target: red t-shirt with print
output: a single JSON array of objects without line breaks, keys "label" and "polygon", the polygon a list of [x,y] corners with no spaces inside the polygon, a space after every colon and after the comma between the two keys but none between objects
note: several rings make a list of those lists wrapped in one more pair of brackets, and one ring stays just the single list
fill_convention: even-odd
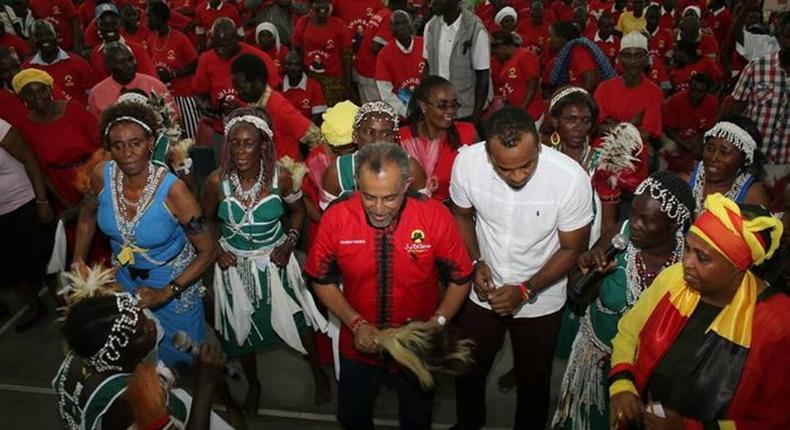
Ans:
[{"label": "red t-shirt with print", "polygon": [[[320,84],[314,79],[306,76],[306,83],[304,89],[296,86],[287,88],[289,89],[282,92],[283,96],[305,117],[310,120],[315,113],[313,108],[322,107],[326,108],[327,103]],[[289,77],[283,77],[284,83]]]},{"label": "red t-shirt with print", "polygon": [[311,17],[307,16],[299,20],[293,34],[292,41],[294,46],[302,48],[304,55],[304,62],[310,71],[331,76],[339,76],[343,75],[342,58],[343,49],[351,48],[352,44],[351,35],[342,20],[330,16],[324,25],[317,25],[313,22]]},{"label": "red t-shirt with print", "polygon": [[32,64],[28,61],[23,64],[23,68],[34,68],[45,71],[51,75],[56,86],[61,88],[64,93],[68,95],[70,99],[86,107],[88,98],[87,93],[97,82],[96,75],[88,62],[81,57],[72,53],[68,53],[69,58],[48,65]]},{"label": "red t-shirt with print", "polygon": [[[520,107],[524,100],[527,90],[527,81],[531,79],[540,77],[538,57],[535,54],[524,48],[519,48],[508,61],[504,63],[501,69],[494,78],[494,82],[497,93],[510,105]],[[543,113],[544,106],[538,83],[532,98],[527,107],[527,111],[531,117],[535,120],[539,119]]]},{"label": "red t-shirt with print", "polygon": [[[195,49],[187,36],[175,29],[171,29],[168,35],[163,37],[156,33],[150,33],[148,40],[148,48],[152,58],[155,68],[162,68],[167,70],[171,73],[184,68],[194,62],[198,57]],[[169,91],[175,97],[184,97],[192,95],[192,76],[185,76],[172,80],[168,85]]]},{"label": "red t-shirt with print", "polygon": [[355,56],[354,63],[354,68],[361,76],[369,78],[374,78],[376,70],[376,65],[377,55],[370,51],[376,41],[380,40],[388,43],[392,42],[393,38],[390,21],[392,13],[391,9],[385,8],[373,15],[369,21],[363,36],[359,50]]},{"label": "red t-shirt with print", "polygon": [[413,91],[420,83],[425,66],[425,60],[422,55],[423,51],[423,38],[414,36],[411,51],[407,54],[400,49],[395,41],[387,45],[379,53],[376,69],[375,79],[378,80],[391,83],[395,94],[402,89]]}]

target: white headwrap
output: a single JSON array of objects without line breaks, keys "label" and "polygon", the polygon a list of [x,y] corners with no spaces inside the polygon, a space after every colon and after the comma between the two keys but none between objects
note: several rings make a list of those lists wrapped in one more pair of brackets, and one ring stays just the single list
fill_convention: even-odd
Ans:
[{"label": "white headwrap", "polygon": [[512,7],[506,6],[497,13],[494,18],[495,23],[499,26],[501,26],[501,22],[505,17],[512,16],[516,22],[518,18],[516,10]]},{"label": "white headwrap", "polygon": [[648,51],[648,41],[646,37],[640,32],[635,31],[627,34],[622,37],[620,44],[620,52],[626,49],[633,48],[638,48],[643,50]]},{"label": "white headwrap", "polygon": [[259,37],[261,32],[265,30],[269,32],[274,36],[275,42],[275,48],[278,52],[280,50],[281,44],[279,33],[276,27],[273,23],[269,22],[262,22],[256,27],[255,34],[255,40],[257,44]]},{"label": "white headwrap", "polygon": [[701,18],[701,10],[700,8],[696,6],[690,5],[684,9],[682,14],[681,15],[681,16],[685,16],[686,12],[690,10],[694,11],[698,18]]},{"label": "white headwrap", "polygon": [[714,127],[707,131],[704,135],[706,141],[713,137],[726,139],[729,142],[736,146],[739,150],[745,154],[746,165],[751,165],[754,160],[754,154],[757,149],[757,144],[750,134],[734,123],[726,121],[720,121],[714,125]]},{"label": "white headwrap", "polygon": [[226,124],[225,129],[225,135],[227,136],[233,128],[239,123],[244,122],[252,125],[258,129],[271,139],[273,138],[273,133],[266,121],[261,118],[257,116],[251,115],[241,115],[243,116],[236,117],[232,119]]}]

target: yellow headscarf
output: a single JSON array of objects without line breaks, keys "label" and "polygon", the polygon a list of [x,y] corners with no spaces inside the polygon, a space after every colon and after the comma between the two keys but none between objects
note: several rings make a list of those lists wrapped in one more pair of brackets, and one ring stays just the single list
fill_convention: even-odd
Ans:
[{"label": "yellow headscarf", "polygon": [[[736,203],[719,193],[707,196],[704,204],[705,210],[697,219],[691,227],[691,232],[699,236],[725,257],[734,265],[744,271],[753,265],[759,265],[771,257],[778,247],[783,230],[783,223],[775,218],[768,216],[763,216],[748,220],[741,215],[741,211]],[[760,234],[765,231],[769,232],[771,243],[766,244]]]},{"label": "yellow headscarf", "polygon": [[329,145],[335,147],[348,145],[353,143],[353,138],[354,120],[359,107],[349,101],[342,101],[329,109],[322,115],[323,121],[321,129],[324,138]]},{"label": "yellow headscarf", "polygon": [[12,86],[15,93],[19,94],[25,86],[31,83],[41,83],[46,85],[52,87],[54,81],[51,75],[44,71],[33,68],[28,68],[17,73],[12,80]]}]

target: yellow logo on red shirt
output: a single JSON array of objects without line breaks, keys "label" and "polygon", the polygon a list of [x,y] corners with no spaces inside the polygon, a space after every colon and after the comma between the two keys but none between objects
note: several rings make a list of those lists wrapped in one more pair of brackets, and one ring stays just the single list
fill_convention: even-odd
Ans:
[{"label": "yellow logo on red shirt", "polygon": [[412,231],[410,236],[413,243],[422,243],[425,239],[425,234],[422,230],[418,229],[416,229]]},{"label": "yellow logo on red shirt", "polygon": [[424,72],[425,66],[426,65],[425,61],[421,61],[419,64],[418,69],[420,74],[422,74]]},{"label": "yellow logo on red shirt", "polygon": [[61,11],[58,6],[53,6],[52,10],[52,14],[55,15],[60,15],[61,13]]},{"label": "yellow logo on red shirt", "polygon": [[310,102],[309,98],[304,98],[303,100],[302,98],[301,105],[304,110],[305,109],[310,108]]},{"label": "yellow logo on red shirt", "polygon": [[335,45],[335,43],[333,39],[329,39],[328,41],[327,39],[326,45],[327,49],[334,49]]},{"label": "yellow logo on red shirt", "polygon": [[169,60],[174,60],[176,59],[175,52],[176,51],[172,50],[173,49],[167,51],[167,56],[165,57]]},{"label": "yellow logo on red shirt", "polygon": [[405,247],[405,251],[414,258],[419,254],[430,252],[432,248],[432,244],[423,243],[426,239],[425,233],[421,229],[416,229],[411,232],[410,236],[412,243],[408,243]]},{"label": "yellow logo on red shirt", "polygon": [[69,87],[75,86],[73,77],[70,75],[65,75],[64,78],[64,86]]},{"label": "yellow logo on red shirt", "polygon": [[515,68],[514,67],[510,67],[508,71],[508,79],[516,79],[517,77],[517,72]]},{"label": "yellow logo on red shirt", "polygon": [[659,48],[664,48],[665,45],[665,41],[662,39],[658,41],[658,44]]}]

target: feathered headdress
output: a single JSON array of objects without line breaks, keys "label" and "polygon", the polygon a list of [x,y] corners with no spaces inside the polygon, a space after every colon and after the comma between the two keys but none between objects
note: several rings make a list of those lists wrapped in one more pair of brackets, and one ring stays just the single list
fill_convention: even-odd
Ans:
[{"label": "feathered headdress", "polygon": [[87,298],[106,296],[121,292],[123,290],[117,285],[115,277],[115,269],[97,265],[89,267],[82,263],[78,263],[80,264],[69,272],[63,273],[63,287],[57,294],[64,296],[68,308],[76,303]]},{"label": "feathered headdress", "polygon": [[622,186],[632,190],[645,178],[632,178],[633,174],[641,169],[642,160],[640,156],[644,148],[640,132],[635,126],[629,123],[624,122],[616,125],[602,138],[602,144],[598,149],[599,157],[595,170],[593,181],[599,183],[603,181],[606,186],[611,189],[616,189]]}]

